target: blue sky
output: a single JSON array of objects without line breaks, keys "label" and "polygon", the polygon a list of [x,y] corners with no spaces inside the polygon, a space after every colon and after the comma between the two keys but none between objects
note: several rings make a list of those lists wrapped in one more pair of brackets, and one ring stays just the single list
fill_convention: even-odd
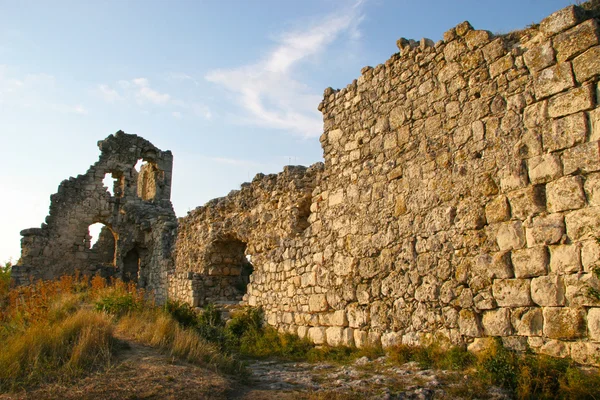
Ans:
[{"label": "blue sky", "polygon": [[17,260],[20,253],[20,229],[38,226],[48,213],[49,198],[63,179],[82,173],[98,158],[97,141],[120,129],[143,136],[162,149],[172,149],[175,158],[172,200],[178,217],[215,197],[223,196],[258,173],[279,172],[287,163],[308,165],[323,159],[318,139],[322,131],[322,120],[317,108],[326,87],[342,88],[359,76],[362,66],[382,63],[398,50],[394,44],[399,37],[442,39],[443,32],[468,19],[475,28],[500,33],[522,28],[573,2],[568,0],[431,0],[427,1],[381,0],[326,0],[96,1],[89,0],[57,1],[0,0],[0,147],[3,151],[0,185],[0,261]]}]

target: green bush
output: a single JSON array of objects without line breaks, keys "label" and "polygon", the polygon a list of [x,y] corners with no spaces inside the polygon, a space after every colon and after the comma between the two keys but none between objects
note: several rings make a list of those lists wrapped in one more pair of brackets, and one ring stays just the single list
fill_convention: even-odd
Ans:
[{"label": "green bush", "polygon": [[136,302],[134,296],[130,293],[112,293],[98,299],[95,304],[95,309],[98,311],[102,311],[113,315],[120,316],[135,310],[140,309],[140,303]]},{"label": "green bush", "polygon": [[198,315],[189,304],[180,301],[176,301],[168,300],[164,306],[165,311],[169,314],[178,322],[185,327],[195,327],[198,321]]}]

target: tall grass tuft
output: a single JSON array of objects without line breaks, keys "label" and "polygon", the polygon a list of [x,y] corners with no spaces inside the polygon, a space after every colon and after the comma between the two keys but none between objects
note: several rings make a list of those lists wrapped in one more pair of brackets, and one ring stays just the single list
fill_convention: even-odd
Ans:
[{"label": "tall grass tuft", "polygon": [[0,342],[0,392],[11,390],[23,386],[48,380],[70,378],[92,369],[108,365],[110,361],[112,341],[112,326],[109,316],[82,309],[62,320],[49,322],[45,321],[32,324],[23,331],[14,333]]}]

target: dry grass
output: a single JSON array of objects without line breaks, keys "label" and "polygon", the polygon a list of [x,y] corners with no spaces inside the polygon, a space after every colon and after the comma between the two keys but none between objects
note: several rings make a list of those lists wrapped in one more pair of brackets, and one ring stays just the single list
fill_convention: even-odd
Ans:
[{"label": "dry grass", "polygon": [[117,332],[125,336],[130,337],[139,342],[169,352],[172,356],[219,371],[232,374],[245,374],[244,365],[231,356],[221,353],[215,345],[207,342],[193,329],[183,327],[171,316],[158,309],[153,309],[145,312],[128,314],[120,319],[117,325]]},{"label": "dry grass", "polygon": [[90,370],[108,365],[111,357],[112,331],[112,325],[109,317],[89,310],[80,310],[62,320],[53,322],[40,322],[32,324],[21,332],[15,332],[0,343],[0,392],[43,381],[70,378]]}]

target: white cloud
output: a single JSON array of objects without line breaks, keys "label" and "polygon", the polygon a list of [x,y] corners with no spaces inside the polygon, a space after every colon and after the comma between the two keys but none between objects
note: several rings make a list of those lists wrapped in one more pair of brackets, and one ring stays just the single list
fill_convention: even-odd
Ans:
[{"label": "white cloud", "polygon": [[150,82],[147,78],[141,77],[128,80],[119,80],[114,87],[103,84],[97,85],[97,94],[106,101],[110,103],[117,101],[129,101],[136,104],[141,107],[148,105],[163,107],[169,107],[179,109],[176,111],[172,111],[171,115],[176,118],[181,118],[184,110],[191,112],[195,115],[200,116],[206,119],[211,119],[212,115],[208,107],[202,104],[196,103],[191,103],[175,98],[170,94],[158,91],[152,87]]},{"label": "white cloud", "polygon": [[67,104],[54,101],[58,98],[64,97],[62,89],[57,82],[55,77],[46,73],[20,73],[18,69],[10,67],[6,65],[0,65],[0,104],[5,104],[15,107],[42,110],[40,109],[50,110],[63,113],[73,113],[81,115],[88,115],[87,109],[82,104]]},{"label": "white cloud", "polygon": [[320,54],[345,32],[352,41],[360,37],[358,26],[362,18],[359,14],[361,1],[357,3],[348,10],[325,18],[313,24],[307,29],[290,31],[280,35],[277,46],[264,59],[252,64],[230,69],[222,69],[211,71],[205,76],[206,80],[220,85],[236,95],[235,99],[242,108],[246,110],[247,116],[240,122],[250,124],[289,131],[308,137],[320,136],[322,130],[321,116],[316,109],[322,96],[299,81],[295,74],[296,66],[310,58]]},{"label": "white cloud", "polygon": [[174,73],[170,73],[167,77],[167,80],[172,81],[176,81],[180,82],[189,80],[195,84],[195,86],[199,86],[199,82],[193,77],[188,74],[184,73],[172,72]]}]

